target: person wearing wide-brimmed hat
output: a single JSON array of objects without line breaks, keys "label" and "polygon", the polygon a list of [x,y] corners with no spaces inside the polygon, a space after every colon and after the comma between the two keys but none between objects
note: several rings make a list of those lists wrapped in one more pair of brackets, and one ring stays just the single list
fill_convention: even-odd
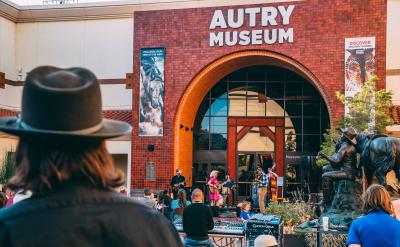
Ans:
[{"label": "person wearing wide-brimmed hat", "polygon": [[131,126],[124,122],[104,119],[100,116],[102,109],[100,87],[94,74],[82,68],[61,69],[44,65],[33,70],[28,74],[23,91],[21,116],[0,119],[0,131],[19,136],[19,143],[16,152],[16,167],[14,176],[10,180],[8,186],[15,191],[32,191],[32,197],[21,201],[10,207],[0,210],[0,246],[182,246],[181,242],[177,233],[171,224],[162,216],[127,197],[112,190],[124,184],[124,178],[121,172],[114,167],[111,157],[106,148],[105,139],[131,133]]},{"label": "person wearing wide-brimmed hat", "polygon": [[329,161],[331,165],[327,165],[323,167],[322,181],[323,191],[323,201],[320,202],[320,204],[330,205],[333,199],[334,195],[333,182],[339,180],[355,180],[356,170],[357,154],[355,146],[354,147],[355,142],[354,140],[357,134],[353,128],[350,127],[345,129],[341,129],[342,135],[337,149],[332,157],[330,157],[320,151],[319,155]]}]

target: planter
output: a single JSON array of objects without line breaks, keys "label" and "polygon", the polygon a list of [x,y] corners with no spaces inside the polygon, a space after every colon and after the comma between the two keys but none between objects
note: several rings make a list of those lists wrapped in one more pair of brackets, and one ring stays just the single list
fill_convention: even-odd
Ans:
[{"label": "planter", "polygon": [[304,236],[303,235],[293,234],[284,234],[283,237],[283,247],[306,247],[306,242],[305,244]]}]

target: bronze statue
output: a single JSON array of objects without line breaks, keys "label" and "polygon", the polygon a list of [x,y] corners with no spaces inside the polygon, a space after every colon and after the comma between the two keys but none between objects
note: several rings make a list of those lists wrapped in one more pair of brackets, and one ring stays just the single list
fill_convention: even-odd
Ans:
[{"label": "bronze statue", "polygon": [[354,181],[357,170],[357,152],[355,147],[353,141],[357,134],[353,128],[349,128],[345,129],[342,129],[342,135],[340,141],[336,144],[336,148],[335,152],[332,157],[330,157],[320,151],[319,155],[329,161],[331,165],[327,165],[323,167],[322,181],[323,191],[323,200],[320,204],[330,205],[333,199],[335,191],[333,187],[333,182],[340,180],[350,180]]},{"label": "bronze statue", "polygon": [[364,167],[365,175],[368,185],[370,185],[372,181],[373,176],[375,176],[380,184],[386,186],[386,176],[389,171],[394,170],[398,179],[400,180],[400,139],[393,137],[388,137],[384,135],[373,135],[373,136],[362,134],[357,134],[354,145],[358,153],[360,153],[360,163],[361,167]]}]

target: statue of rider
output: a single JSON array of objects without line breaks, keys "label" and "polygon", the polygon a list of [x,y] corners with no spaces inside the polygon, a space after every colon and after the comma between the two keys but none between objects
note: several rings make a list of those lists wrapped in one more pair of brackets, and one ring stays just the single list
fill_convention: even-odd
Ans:
[{"label": "statue of rider", "polygon": [[319,155],[329,161],[331,165],[327,165],[323,167],[322,181],[323,191],[323,201],[319,204],[329,205],[331,204],[334,196],[335,191],[333,187],[333,182],[340,180],[352,180],[354,181],[356,173],[357,155],[356,149],[353,140],[357,134],[353,128],[350,127],[345,129],[341,129],[342,134],[340,141],[337,145],[336,150],[332,157],[330,157],[320,151]]}]

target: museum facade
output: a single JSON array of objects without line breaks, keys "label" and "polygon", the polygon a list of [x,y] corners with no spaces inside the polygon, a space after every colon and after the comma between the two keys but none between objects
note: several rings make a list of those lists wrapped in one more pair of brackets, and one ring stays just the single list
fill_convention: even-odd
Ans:
[{"label": "museum facade", "polygon": [[[366,64],[373,66],[374,73],[380,78],[378,88],[385,88],[386,62],[386,1],[372,1],[360,8],[361,2],[335,1],[324,4],[308,1],[297,1],[252,5],[230,6],[207,8],[136,12],[134,16],[134,40],[133,81],[141,81],[140,90],[133,90],[133,98],[132,109],[145,109],[146,101],[141,97],[147,93],[150,77],[156,77],[149,68],[148,56],[150,48],[163,49],[161,63],[158,55],[154,55],[154,69],[163,75],[163,105],[162,125],[149,116],[144,117],[140,114],[133,114],[134,127],[132,139],[134,187],[158,186],[169,182],[173,168],[181,167],[189,180],[204,180],[204,175],[215,169],[228,172],[236,179],[252,171],[248,163],[258,163],[272,155],[278,176],[284,176],[290,162],[302,165],[310,165],[306,158],[314,156],[319,150],[325,129],[332,125],[343,113],[344,109],[336,97],[336,91],[344,92],[345,78],[345,39],[354,44],[370,41],[369,37],[373,37],[374,61],[368,58],[364,59],[362,66],[357,59],[357,69],[350,66],[350,73],[370,74],[370,69]],[[151,173],[154,161],[156,177],[155,181],[139,179]],[[154,133],[145,122],[161,127],[161,132]],[[301,168],[291,168],[297,174]]]}]

